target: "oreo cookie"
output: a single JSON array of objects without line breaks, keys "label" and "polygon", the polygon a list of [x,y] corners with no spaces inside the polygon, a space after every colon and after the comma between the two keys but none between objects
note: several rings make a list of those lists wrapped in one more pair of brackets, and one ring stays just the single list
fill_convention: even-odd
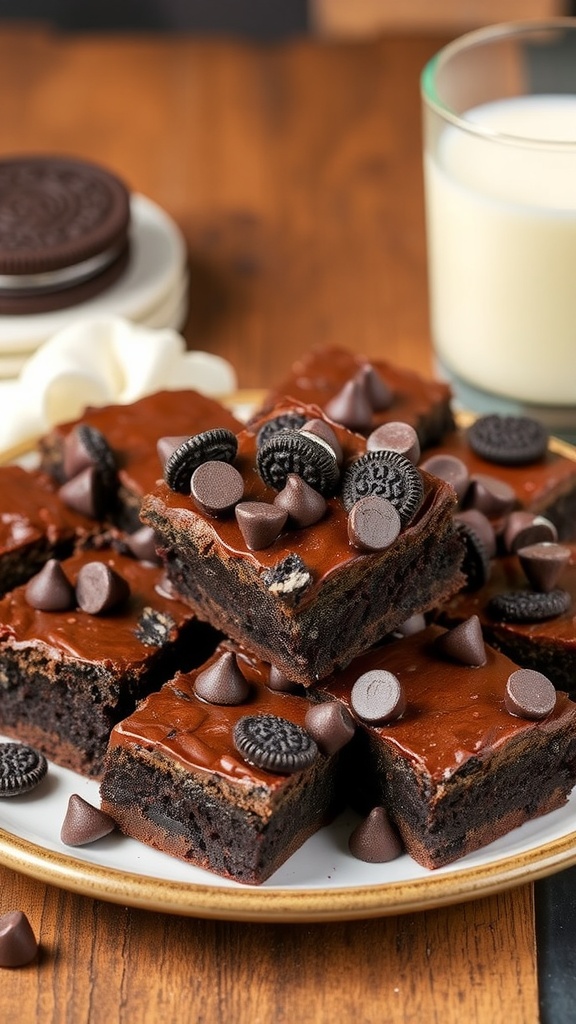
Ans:
[{"label": "oreo cookie", "polygon": [[312,583],[314,578],[301,557],[295,553],[291,553],[263,574],[262,579],[269,592],[279,597],[296,602]]},{"label": "oreo cookie", "polygon": [[190,494],[191,475],[201,464],[211,461],[219,461],[232,463],[237,453],[238,443],[235,434],[226,428],[215,428],[196,434],[183,440],[167,458],[164,467],[164,478],[169,488],[177,493]]},{"label": "oreo cookie", "polygon": [[394,507],[398,513],[403,526],[407,525],[418,510],[424,498],[424,487],[421,474],[409,459],[397,452],[386,450],[376,450],[367,452],[349,466],[343,475],[341,495],[346,512],[350,512],[358,500],[369,496],[378,495],[387,499]]},{"label": "oreo cookie", "polygon": [[294,410],[280,414],[264,423],[258,432],[256,442],[258,447],[279,431],[286,430],[298,430],[305,425],[306,419],[304,415]]},{"label": "oreo cookie", "polygon": [[340,476],[335,454],[322,439],[294,430],[280,430],[262,443],[257,453],[257,466],[259,474],[265,484],[278,491],[284,490],[289,474],[296,474],[323,496],[327,497],[334,493]]},{"label": "oreo cookie", "polygon": [[8,797],[17,796],[28,792],[40,783],[47,772],[47,761],[43,754],[28,745],[15,742],[0,743],[0,797]]},{"label": "oreo cookie", "polygon": [[475,454],[491,462],[502,465],[524,465],[541,460],[546,454],[548,442],[548,433],[542,424],[536,419],[526,416],[505,416],[497,414],[489,414],[478,418],[468,429],[467,434],[468,443]]},{"label": "oreo cookie", "polygon": [[115,454],[100,430],[88,424],[79,424],[65,437],[63,452],[63,471],[66,479],[71,479],[87,468],[93,467],[99,474],[105,486],[111,488],[115,479],[117,466]]},{"label": "oreo cookie", "polygon": [[494,619],[504,622],[526,623],[550,619],[564,614],[570,609],[571,601],[570,594],[559,588],[547,592],[525,591],[515,591],[503,592],[490,599],[487,606],[487,611]]},{"label": "oreo cookie", "polygon": [[291,721],[272,714],[243,716],[234,727],[233,738],[236,749],[247,762],[269,771],[282,774],[288,774],[304,770],[311,766],[318,754],[317,744],[306,730]]},{"label": "oreo cookie", "polygon": [[480,588],[489,580],[491,569],[489,553],[484,542],[474,528],[468,522],[455,517],[454,524],[459,535],[464,545],[464,557],[460,568],[466,578],[466,589],[472,591]]}]

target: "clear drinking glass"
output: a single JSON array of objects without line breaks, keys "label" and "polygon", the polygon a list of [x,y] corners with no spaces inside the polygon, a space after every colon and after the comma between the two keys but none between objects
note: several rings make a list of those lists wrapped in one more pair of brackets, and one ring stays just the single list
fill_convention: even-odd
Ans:
[{"label": "clear drinking glass", "polygon": [[457,397],[465,406],[480,411],[527,411],[544,419],[552,429],[569,434],[576,431],[576,19],[560,18],[549,21],[502,24],[472,32],[445,47],[426,66],[422,75],[424,155],[431,331],[440,371],[451,380]]}]

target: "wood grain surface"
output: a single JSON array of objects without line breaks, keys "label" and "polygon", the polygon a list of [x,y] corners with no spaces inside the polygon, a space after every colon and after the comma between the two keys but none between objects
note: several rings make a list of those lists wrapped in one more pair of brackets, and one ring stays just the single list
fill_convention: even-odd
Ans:
[{"label": "wood grain surface", "polygon": [[[121,174],[131,186],[165,207],[185,231],[191,263],[191,309],[186,329],[188,344],[229,357],[237,367],[241,387],[262,387],[281,376],[298,354],[320,341],[340,343],[426,372],[432,364],[428,337],[418,78],[422,66],[444,40],[430,36],[390,37],[367,44],[323,44],[309,40],[262,50],[238,43],[191,39],[60,37],[33,30],[0,30],[0,153],[62,152],[97,160]],[[38,961],[21,970],[0,970],[0,1015],[5,1021],[45,1024],[186,1022],[252,1024],[326,1021],[367,1022],[531,1024],[538,1019],[532,887],[446,909],[352,924],[255,925],[195,920],[133,910],[69,894],[0,868],[0,912],[24,909],[42,943]]]}]

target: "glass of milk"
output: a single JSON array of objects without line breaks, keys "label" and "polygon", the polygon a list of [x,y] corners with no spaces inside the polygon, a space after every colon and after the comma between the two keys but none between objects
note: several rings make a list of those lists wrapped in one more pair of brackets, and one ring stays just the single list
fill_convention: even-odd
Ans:
[{"label": "glass of milk", "polygon": [[429,62],[422,74],[424,157],[431,333],[440,370],[450,379],[460,403],[477,411],[522,411],[541,416],[557,432],[576,435],[576,19],[560,18],[551,21],[503,24],[472,32],[448,45]]}]

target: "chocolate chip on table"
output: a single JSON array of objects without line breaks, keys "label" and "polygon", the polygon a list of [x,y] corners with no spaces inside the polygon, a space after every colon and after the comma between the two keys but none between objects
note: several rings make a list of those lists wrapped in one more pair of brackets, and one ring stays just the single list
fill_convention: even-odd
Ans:
[{"label": "chocolate chip on table", "polygon": [[116,823],[110,815],[100,809],[95,807],[78,794],[72,794],[69,799],[66,813],[61,828],[60,838],[64,844],[72,847],[87,845],[111,833],[116,828]]},{"label": "chocolate chip on table", "polygon": [[58,494],[62,502],[68,507],[88,517],[98,519],[102,518],[106,510],[110,493],[105,484],[98,470],[94,467],[87,467],[75,476],[65,482],[58,490]]},{"label": "chocolate chip on table", "polygon": [[303,770],[311,766],[318,754],[317,744],[307,731],[289,720],[270,714],[243,716],[236,724],[233,733],[234,744],[237,750],[246,761],[271,772],[286,774]]},{"label": "chocolate chip on table", "polygon": [[451,485],[455,491],[459,503],[463,502],[468,490],[470,479],[468,467],[461,459],[453,455],[440,453],[427,458],[420,463],[421,469],[443,480]]},{"label": "chocolate chip on table", "polygon": [[169,488],[178,493],[189,494],[191,477],[195,470],[202,464],[210,461],[233,462],[237,452],[238,444],[235,434],[226,428],[215,428],[190,436],[179,445],[168,457],[164,465],[164,478]]},{"label": "chocolate chip on table", "polygon": [[370,429],[373,421],[373,407],[368,397],[363,381],[355,378],[346,382],[339,392],[330,399],[324,406],[324,411],[329,418],[353,431],[358,431],[362,432]]},{"label": "chocolate chip on table", "polygon": [[496,534],[493,525],[485,514],[479,510],[475,509],[466,509],[468,510],[459,511],[454,514],[454,522],[467,524],[482,542],[486,551],[488,558],[493,558],[496,554],[497,549]]},{"label": "chocolate chip on table", "polygon": [[397,858],[404,852],[403,844],[396,830],[392,824],[384,807],[378,806],[372,809],[365,819],[358,824],[349,837],[349,849],[352,855],[358,859],[370,863],[385,863]]},{"label": "chocolate chip on table", "polygon": [[257,448],[272,436],[279,431],[288,429],[293,430],[298,430],[304,426],[306,419],[305,415],[295,410],[291,410],[280,414],[264,423],[258,432],[256,439]]},{"label": "chocolate chip on table", "polygon": [[213,516],[222,515],[229,511],[242,500],[244,493],[244,482],[241,474],[234,466],[226,462],[211,460],[203,463],[194,470],[190,483],[190,493],[194,502],[199,509]]},{"label": "chocolate chip on table", "polygon": [[551,542],[541,542],[523,547],[517,550],[517,555],[521,566],[528,581],[534,590],[546,593],[554,589],[570,559],[571,555],[570,549],[559,544]]},{"label": "chocolate chip on table", "polygon": [[0,967],[9,968],[15,968],[27,965],[34,959],[38,951],[38,944],[31,926],[24,912],[17,910],[12,910],[0,916]]},{"label": "chocolate chip on table", "polygon": [[378,450],[366,453],[350,464],[343,474],[342,487],[342,501],[346,510],[350,512],[354,504],[359,500],[370,495],[379,495],[391,502],[398,512],[403,526],[407,525],[419,509],[424,497],[424,486],[420,472],[407,458],[395,452]]},{"label": "chocolate chip on table", "polygon": [[337,752],[351,740],[355,732],[356,728],[354,720],[342,703],[337,700],[331,700],[321,704],[311,705],[306,714],[305,721],[305,727],[317,744],[320,751],[329,756]]},{"label": "chocolate chip on table", "polygon": [[37,786],[46,775],[48,767],[46,759],[43,754],[26,744],[14,742],[2,742],[0,746],[0,797],[9,797],[18,796],[28,792]]},{"label": "chocolate chip on table", "polygon": [[314,418],[306,421],[300,429],[304,434],[312,434],[320,438],[328,444],[333,451],[338,465],[341,466],[343,459],[343,452],[342,447],[335,432],[328,422],[320,418]]},{"label": "chocolate chip on table", "polygon": [[75,606],[76,601],[74,588],[67,578],[61,565],[56,559],[49,559],[37,575],[30,579],[25,588],[25,599],[30,606],[41,611],[65,611]]},{"label": "chocolate chip on table", "polygon": [[543,621],[563,615],[570,609],[571,603],[570,593],[559,588],[557,588],[545,593],[528,590],[502,592],[491,598],[487,606],[488,613],[497,621],[523,623]]},{"label": "chocolate chip on table", "polygon": [[347,527],[349,541],[355,547],[363,551],[374,551],[383,550],[395,542],[401,530],[402,523],[398,511],[387,499],[379,495],[370,495],[361,499],[355,503],[349,513]]},{"label": "chocolate chip on table", "polygon": [[489,414],[478,418],[468,429],[467,434],[468,443],[476,455],[496,464],[507,465],[523,465],[541,460],[546,454],[549,436],[543,425],[536,419],[526,416],[507,416],[496,414]]},{"label": "chocolate chip on table", "polygon": [[406,700],[403,688],[397,677],[392,673],[383,669],[372,669],[362,674],[353,685],[350,698],[353,711],[364,721],[371,724],[377,724],[394,720],[402,716],[406,707]]},{"label": "chocolate chip on table", "polygon": [[456,529],[464,546],[464,557],[460,568],[466,579],[466,589],[471,591],[479,589],[487,582],[490,576],[491,568],[490,558],[483,542],[476,530],[466,521],[461,520],[455,515],[454,520]]},{"label": "chocolate chip on table", "polygon": [[380,425],[367,436],[366,451],[383,450],[391,450],[403,455],[414,464],[418,463],[421,453],[420,444],[417,432],[410,424],[399,421],[392,421]]},{"label": "chocolate chip on table", "polygon": [[133,533],[125,535],[124,540],[131,554],[140,561],[158,565],[162,563],[156,549],[157,543],[157,537],[154,529],[148,526],[142,526]]},{"label": "chocolate chip on table", "polygon": [[285,430],[275,434],[261,445],[257,453],[257,469],[263,482],[277,491],[283,490],[289,474],[294,473],[301,477],[312,487],[325,497],[333,493],[338,483],[340,475],[335,455],[322,439],[304,435],[299,431]]},{"label": "chocolate chip on table", "polygon": [[394,394],[392,390],[370,363],[365,363],[361,367],[356,375],[356,379],[360,382],[367,396],[371,406],[374,411],[381,411],[386,410],[392,405],[394,398]]},{"label": "chocolate chip on table", "polygon": [[79,607],[85,612],[93,615],[102,614],[113,610],[128,598],[130,591],[129,583],[115,570],[104,562],[95,561],[84,564],[79,571],[76,583],[76,597]]},{"label": "chocolate chip on table", "polygon": [[466,497],[466,507],[479,510],[489,517],[498,517],[510,512],[516,503],[516,495],[513,488],[505,482],[488,474],[473,474],[470,478],[470,483]]},{"label": "chocolate chip on table", "polygon": [[250,691],[249,685],[238,666],[237,660],[233,652],[228,651],[223,654],[212,664],[197,675],[194,684],[194,691],[197,696],[209,703],[217,705],[232,706],[244,703],[248,698]]},{"label": "chocolate chip on table", "polygon": [[537,671],[529,669],[518,669],[510,674],[506,686],[504,700],[507,711],[513,715],[533,720],[538,720],[544,718],[554,710],[556,699],[556,691],[552,682],[544,675]]},{"label": "chocolate chip on table", "polygon": [[116,472],[116,458],[105,437],[98,429],[87,424],[79,424],[70,431],[66,436],[63,443],[63,468],[65,480],[74,477],[83,470],[90,467],[96,468],[107,483],[111,484]]},{"label": "chocolate chip on table", "polygon": [[284,486],[274,498],[274,506],[286,512],[290,525],[299,529],[307,527],[319,521],[325,515],[327,506],[326,499],[300,476],[294,473],[289,473]]},{"label": "chocolate chip on table", "polygon": [[235,508],[235,514],[238,525],[248,549],[253,551],[266,549],[272,545],[279,536],[286,523],[288,516],[287,512],[271,503],[256,501],[248,501],[237,504]]},{"label": "chocolate chip on table", "polygon": [[486,650],[480,621],[477,615],[472,615],[466,620],[444,633],[436,639],[435,646],[441,653],[462,664],[473,667],[485,666],[487,659]]},{"label": "chocolate chip on table", "polygon": [[555,543],[558,539],[558,533],[554,524],[544,516],[534,514],[526,510],[516,510],[509,513],[505,522],[502,535],[505,550],[510,553],[514,553],[520,548],[536,543],[549,541]]}]

